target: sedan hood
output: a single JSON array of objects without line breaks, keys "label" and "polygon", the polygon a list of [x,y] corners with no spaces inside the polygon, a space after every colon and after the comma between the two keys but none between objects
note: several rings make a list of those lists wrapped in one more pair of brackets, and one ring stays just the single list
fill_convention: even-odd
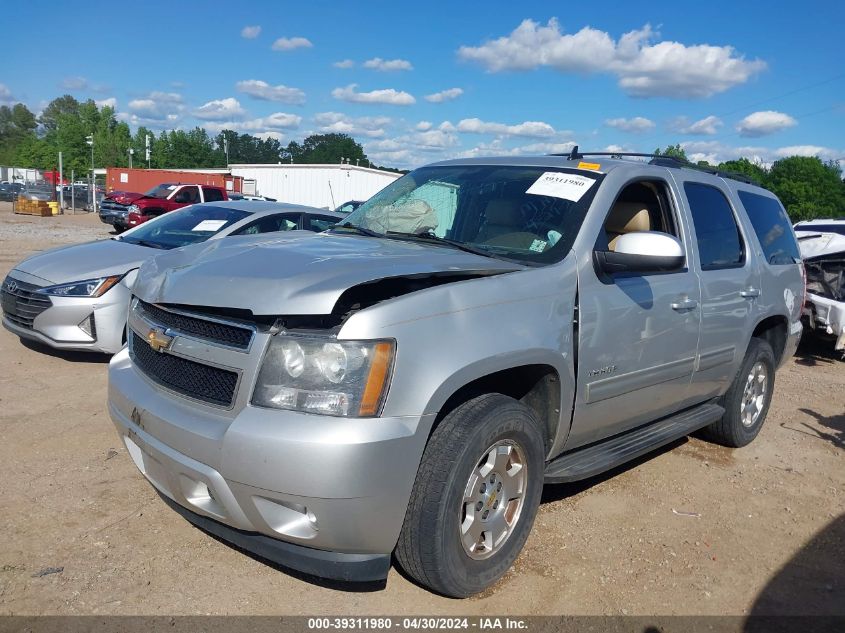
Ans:
[{"label": "sedan hood", "polygon": [[56,248],[39,253],[24,260],[15,267],[18,270],[40,278],[51,284],[57,284],[92,279],[110,275],[121,274],[135,268],[158,251],[154,249],[112,239],[107,239],[87,243]]},{"label": "sedan hood", "polygon": [[522,269],[520,265],[460,251],[453,248],[381,238],[292,231],[272,238],[239,238],[211,241],[159,255],[141,267],[134,289],[136,294],[147,302],[245,309],[256,315],[330,315],[341,293],[354,286],[384,278],[444,273],[466,273],[491,274]]}]

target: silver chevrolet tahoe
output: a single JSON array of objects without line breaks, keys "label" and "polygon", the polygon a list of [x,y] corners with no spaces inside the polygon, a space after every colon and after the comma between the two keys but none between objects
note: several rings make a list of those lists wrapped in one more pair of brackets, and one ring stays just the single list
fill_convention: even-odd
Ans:
[{"label": "silver chevrolet tahoe", "polygon": [[198,527],[256,555],[308,574],[335,579],[369,581],[386,579],[392,555],[409,576],[434,591],[459,598],[481,591],[499,579],[517,558],[535,519],[543,485],[586,479],[694,432],[730,447],[746,446],[759,433],[770,405],[777,366],[794,353],[801,331],[803,271],[793,230],[775,195],[743,180],[669,159],[579,154],[577,148],[565,156],[455,160],[419,168],[388,186],[328,232],[213,241],[161,255],[140,268],[130,308],[128,344],[110,363],[109,412],[134,463],[171,506]]}]

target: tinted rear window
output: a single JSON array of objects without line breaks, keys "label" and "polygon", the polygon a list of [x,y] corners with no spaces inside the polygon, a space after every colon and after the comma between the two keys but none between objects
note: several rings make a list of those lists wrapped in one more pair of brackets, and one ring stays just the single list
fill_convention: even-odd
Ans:
[{"label": "tinted rear window", "polygon": [[218,189],[210,188],[204,188],[205,201],[208,202],[223,201],[224,199],[222,192]]},{"label": "tinted rear window", "polygon": [[740,266],[744,261],[744,249],[734,215],[730,205],[724,194],[717,188],[699,183],[687,182],[684,187],[695,228],[701,266],[702,270],[710,270]]},{"label": "tinted rear window", "polygon": [[773,198],[763,196],[745,191],[739,191],[738,195],[747,212],[763,250],[767,262],[774,265],[793,264],[800,260],[800,255],[797,243],[793,235],[788,217],[780,204]]}]

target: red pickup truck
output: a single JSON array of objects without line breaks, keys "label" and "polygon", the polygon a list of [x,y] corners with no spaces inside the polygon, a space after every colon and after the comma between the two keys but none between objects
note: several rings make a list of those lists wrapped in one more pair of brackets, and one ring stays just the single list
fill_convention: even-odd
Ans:
[{"label": "red pickup truck", "polygon": [[228,200],[227,191],[222,187],[208,185],[163,183],[143,194],[128,192],[113,192],[100,203],[99,214],[101,221],[113,225],[118,231],[133,227],[161,214],[189,205],[202,202],[214,202]]}]

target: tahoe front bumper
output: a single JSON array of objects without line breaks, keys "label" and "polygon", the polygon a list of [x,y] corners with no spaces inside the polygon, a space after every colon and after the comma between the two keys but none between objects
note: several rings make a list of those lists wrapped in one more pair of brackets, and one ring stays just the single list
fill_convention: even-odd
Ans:
[{"label": "tahoe front bumper", "polygon": [[345,580],[370,581],[385,578],[403,521],[426,436],[415,431],[421,423],[428,429],[432,421],[426,417],[349,419],[246,406],[236,413],[216,409],[167,392],[138,372],[124,349],[111,360],[109,387],[109,413],[135,465],[162,495],[180,508],[179,512],[194,524],[242,548],[287,567],[317,576]]}]

